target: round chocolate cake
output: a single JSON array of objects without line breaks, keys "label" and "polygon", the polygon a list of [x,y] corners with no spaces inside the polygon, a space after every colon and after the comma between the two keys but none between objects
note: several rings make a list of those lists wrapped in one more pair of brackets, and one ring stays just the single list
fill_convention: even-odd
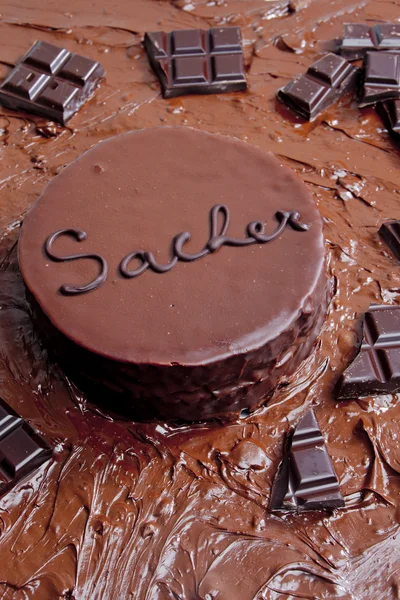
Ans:
[{"label": "round chocolate cake", "polygon": [[68,167],[50,183],[24,221],[19,244],[19,262],[26,285],[50,322],[74,343],[53,335],[52,345],[60,362],[81,381],[87,380],[101,392],[105,386],[113,392],[113,408],[140,416],[160,416],[166,419],[197,420],[257,407],[281,378],[289,376],[310,351],[326,314],[327,298],[322,221],[312,197],[302,181],[273,157],[238,141],[185,128],[162,128],[130,133],[103,142]]},{"label": "round chocolate cake", "polygon": [[[0,187],[0,600],[397,600],[400,592],[400,405],[397,390],[400,286],[396,221],[400,221],[400,186],[396,54],[380,51],[395,46],[400,10],[396,2],[336,0],[116,0],[109,2],[0,1]],[[233,415],[245,399],[254,410],[228,421],[178,424],[160,418],[152,422],[117,416],[139,403],[143,412],[194,418],[189,408]],[[281,366],[275,383],[274,370],[260,375],[271,391],[258,389],[256,377],[244,377],[231,357],[258,354],[263,346]],[[148,152],[140,142],[135,151],[110,153],[111,172],[105,160],[91,157],[143,137],[150,139]],[[333,281],[333,299],[313,347],[311,340],[316,332],[326,281]],[[140,349],[155,371],[139,391],[133,365],[141,364]],[[159,156],[169,135],[184,136],[186,146]],[[318,499],[309,491],[314,472],[327,474]],[[130,222],[159,203],[165,207],[130,230]],[[133,302],[131,314],[113,298],[113,286]],[[332,391],[344,373],[344,400],[336,401]],[[364,106],[384,92],[394,103]],[[237,377],[245,387],[216,395]],[[243,246],[221,243],[221,235],[250,242]],[[209,148],[198,162],[194,137]],[[189,387],[194,376],[203,382],[205,396],[198,398],[201,385]],[[260,235],[271,236],[288,219],[276,238],[261,244]],[[230,153],[242,156],[226,175]],[[313,202],[323,218],[326,263],[324,267],[321,222]],[[135,194],[129,175],[140,179],[140,194]],[[185,403],[174,405],[175,393],[185,390]],[[273,307],[280,321],[265,328]],[[264,333],[251,347],[246,334]],[[379,378],[380,395],[366,395]],[[298,506],[296,492],[303,486],[304,505]],[[362,102],[353,91],[355,83],[364,90]],[[193,370],[202,359],[205,379]],[[168,340],[167,314],[176,338]],[[189,319],[188,297],[198,308]],[[214,160],[214,143],[226,149]],[[366,49],[379,56],[363,63]],[[185,364],[171,377],[173,361]],[[296,195],[282,193],[283,180]],[[212,323],[219,335],[206,339]],[[65,261],[81,253],[92,258]],[[271,339],[280,340],[274,358]],[[168,174],[161,168],[176,157]],[[242,345],[238,352],[228,344],[234,340]],[[264,287],[276,268],[276,281]],[[172,262],[166,273],[155,270]]]}]

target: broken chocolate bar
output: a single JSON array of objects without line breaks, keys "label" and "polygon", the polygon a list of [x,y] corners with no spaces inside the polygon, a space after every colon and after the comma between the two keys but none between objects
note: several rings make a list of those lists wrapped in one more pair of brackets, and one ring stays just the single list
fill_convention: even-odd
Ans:
[{"label": "broken chocolate bar", "polygon": [[350,366],[346,369],[338,382],[335,391],[336,398],[340,400],[362,397],[379,394],[393,393],[400,390],[400,306],[372,305],[364,316],[363,329],[363,337],[360,351]]},{"label": "broken chocolate bar", "polygon": [[322,112],[347,92],[355,89],[360,75],[360,69],[353,66],[344,59],[334,54],[329,53],[310,66],[307,73],[296,78],[278,92],[278,98],[284,103],[306,119],[312,121]]},{"label": "broken chocolate bar", "polygon": [[385,102],[378,103],[377,107],[377,111],[381,116],[389,132],[396,136],[400,136],[400,99],[395,99],[393,100],[389,100]]},{"label": "broken chocolate bar", "polygon": [[400,221],[393,220],[383,223],[379,230],[379,234],[386,244],[390,249],[398,260],[400,261]]},{"label": "broken chocolate bar", "polygon": [[361,98],[360,107],[364,107],[384,100],[400,98],[400,54],[392,53],[378,53],[368,52],[366,56],[366,63],[364,83]]},{"label": "broken chocolate bar", "polygon": [[99,63],[43,41],[37,41],[0,86],[0,103],[9,108],[35,113],[64,125],[90,97],[104,75],[104,71]]},{"label": "broken chocolate bar", "polygon": [[246,89],[246,84],[240,28],[236,27],[213,28],[207,31],[197,29],[172,31],[171,33],[157,32],[145,34],[144,46],[151,65],[161,84],[164,98],[170,98],[182,95],[193,94],[207,94],[227,92],[242,91]]},{"label": "broken chocolate bar", "polygon": [[374,50],[400,50],[400,23],[384,23],[378,24],[372,27],[366,24],[354,23],[346,23],[343,29],[343,36],[340,48],[341,54],[350,60],[355,60],[364,57],[367,51]]},{"label": "broken chocolate bar", "polygon": [[4,402],[0,399],[0,494],[4,493],[14,486],[17,482],[40,466],[52,457],[52,450],[39,434],[38,434]]},{"label": "broken chocolate bar", "polygon": [[312,408],[300,421],[293,432],[288,438],[286,453],[280,466],[272,488],[270,504],[270,511],[286,510],[291,511],[320,510],[330,510],[344,506],[344,502],[339,485],[326,445]]}]

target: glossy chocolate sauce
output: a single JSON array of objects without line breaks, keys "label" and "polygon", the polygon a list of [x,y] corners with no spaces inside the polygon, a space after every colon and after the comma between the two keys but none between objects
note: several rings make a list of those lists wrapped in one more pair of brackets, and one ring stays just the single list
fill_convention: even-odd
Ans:
[{"label": "glossy chocolate sauce", "polygon": [[[343,22],[395,21],[400,18],[400,6],[384,1],[349,2],[344,0],[283,1],[240,0],[224,3],[145,0],[86,3],[71,0],[68,6],[49,0],[40,6],[33,0],[1,2],[1,75],[5,75],[36,39],[43,39],[102,63],[107,77],[95,95],[64,128],[36,117],[1,110],[1,170],[0,369],[1,395],[57,449],[57,458],[0,499],[0,599],[151,600],[311,599],[395,600],[400,594],[400,448],[400,407],[396,394],[335,404],[330,388],[353,356],[357,342],[356,316],[374,303],[399,304],[400,275],[396,261],[377,234],[382,221],[400,218],[399,149],[372,108],[360,110],[349,98],[330,108],[312,124],[303,122],[275,101],[276,91],[312,64],[341,32]],[[54,175],[92,145],[115,134],[164,124],[189,126],[235,136],[266,151],[273,151],[302,177],[317,200],[324,222],[330,273],[336,280],[335,294],[317,350],[264,408],[229,425],[173,426],[114,421],[94,407],[47,357],[32,323],[14,247],[23,215]],[[242,27],[249,92],[164,100],[140,42],[145,31],[211,27],[229,23]],[[335,514],[317,513],[272,515],[267,511],[273,478],[281,458],[286,432],[313,406],[347,505]]]}]

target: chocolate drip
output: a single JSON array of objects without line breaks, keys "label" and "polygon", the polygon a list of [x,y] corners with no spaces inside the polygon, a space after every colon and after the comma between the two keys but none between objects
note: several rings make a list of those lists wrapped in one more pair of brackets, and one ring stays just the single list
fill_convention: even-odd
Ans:
[{"label": "chocolate drip", "polygon": [[100,274],[91,283],[81,286],[76,286],[68,284],[64,284],[61,286],[59,291],[64,295],[76,295],[96,290],[105,283],[108,272],[108,265],[106,260],[102,257],[96,254],[78,254],[61,257],[54,254],[52,250],[52,246],[58,237],[62,235],[69,235],[73,237],[78,241],[84,241],[87,237],[87,233],[83,231],[74,229],[63,229],[51,234],[47,239],[45,243],[45,252],[50,259],[57,262],[64,262],[81,259],[92,259],[97,261],[100,263],[101,269]]},{"label": "chocolate drip", "polygon": [[[148,269],[156,273],[166,273],[175,267],[178,261],[191,262],[198,260],[216,251],[223,245],[237,247],[246,246],[257,243],[264,244],[276,240],[288,224],[296,231],[307,231],[310,225],[299,223],[300,215],[297,211],[277,211],[275,215],[279,223],[275,231],[267,236],[265,232],[265,224],[260,221],[252,221],[246,226],[247,237],[240,239],[226,236],[230,221],[230,212],[227,206],[219,204],[213,207],[210,212],[210,236],[204,248],[198,253],[190,254],[183,252],[183,245],[191,240],[191,234],[183,231],[174,238],[172,246],[172,257],[169,263],[162,265],[157,263],[152,252],[144,251],[134,251],[126,256],[120,263],[120,271],[123,276],[129,278],[134,278],[140,275]],[[142,262],[135,270],[129,270],[128,265],[134,258]],[[218,234],[218,222],[220,213],[222,217],[222,225]]]}]

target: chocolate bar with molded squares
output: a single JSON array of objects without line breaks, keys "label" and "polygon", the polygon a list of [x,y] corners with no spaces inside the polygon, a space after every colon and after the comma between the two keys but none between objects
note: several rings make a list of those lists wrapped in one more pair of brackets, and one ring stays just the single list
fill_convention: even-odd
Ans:
[{"label": "chocolate bar with molded squares", "polygon": [[351,65],[348,61],[332,53],[329,53],[310,66],[306,73],[297,77],[284,87],[278,91],[278,98],[285,104],[294,110],[303,117],[311,121],[346,93],[356,89],[360,73],[360,69]]},{"label": "chocolate bar with molded squares", "polygon": [[270,511],[281,511],[330,510],[344,506],[344,500],[340,490],[339,482],[335,472],[323,437],[312,408],[300,421],[292,433],[288,435],[285,454],[274,481],[271,494]]},{"label": "chocolate bar with molded squares", "polygon": [[356,60],[364,57],[367,51],[387,51],[400,50],[400,23],[381,23],[371,27],[367,24],[355,23],[345,23],[343,29],[343,36],[340,46],[340,53],[349,60]]},{"label": "chocolate bar with molded squares", "polygon": [[223,28],[213,28],[207,31],[198,29],[173,31],[169,33],[161,32],[145,33],[144,46],[151,65],[161,84],[164,98],[170,98],[183,95],[194,94],[208,94],[241,91],[246,90],[246,82],[240,28],[236,27],[227,27]]},{"label": "chocolate bar with molded squares", "polygon": [[363,335],[362,342],[359,352],[351,364],[344,372],[339,380],[335,390],[336,399],[342,400],[384,394],[394,393],[400,390],[400,307],[391,305],[371,305],[363,320]]},{"label": "chocolate bar with molded squares", "polygon": [[2,495],[14,486],[24,477],[28,475],[52,457],[52,450],[45,440],[36,432],[3,401],[0,398],[0,495]]},{"label": "chocolate bar with molded squares", "polygon": [[58,47],[43,41],[37,41],[11,72],[0,87],[0,103],[13,110],[20,110],[41,115],[47,119],[56,121],[64,125],[92,95],[104,75],[104,71],[99,63],[85,57],[70,52],[66,49]]},{"label": "chocolate bar with molded squares", "polygon": [[400,54],[394,53],[378,53],[368,52],[366,56],[365,67],[365,74],[361,96],[360,107],[364,107],[379,102],[391,99],[396,99],[400,97]]}]

